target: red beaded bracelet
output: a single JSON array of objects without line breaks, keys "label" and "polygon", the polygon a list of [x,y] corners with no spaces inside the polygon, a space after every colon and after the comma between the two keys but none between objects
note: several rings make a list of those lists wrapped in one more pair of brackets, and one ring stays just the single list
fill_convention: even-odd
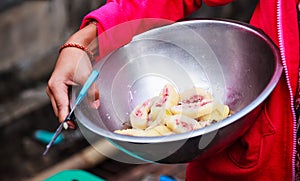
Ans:
[{"label": "red beaded bracelet", "polygon": [[66,43],[62,45],[59,50],[59,53],[65,48],[69,47],[73,47],[78,48],[86,52],[90,59],[91,60],[93,60],[94,56],[92,52],[93,51],[88,50],[85,46],[75,43]]}]

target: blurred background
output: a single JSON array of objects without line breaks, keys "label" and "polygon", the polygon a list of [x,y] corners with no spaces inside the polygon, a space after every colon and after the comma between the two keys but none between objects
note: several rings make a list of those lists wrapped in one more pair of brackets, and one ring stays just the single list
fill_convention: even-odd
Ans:
[{"label": "blurred background", "polygon": [[[162,175],[168,175],[180,180],[185,180],[185,164],[173,165],[158,165],[154,164],[136,165],[121,163],[99,155],[92,161],[82,160],[82,156],[93,152],[86,140],[82,136],[79,131],[64,132],[66,138],[52,148],[46,157],[41,156],[46,146],[45,141],[37,138],[36,134],[42,131],[54,131],[58,123],[51,107],[50,102],[45,92],[47,81],[54,67],[58,53],[59,46],[63,44],[69,36],[77,30],[84,15],[104,4],[105,0],[0,0],[0,7],[0,89],[0,140],[2,145],[0,149],[0,180],[33,180],[42,178],[66,169],[81,169],[107,180],[157,180]],[[189,18],[220,18],[233,19],[245,22],[249,21],[257,1],[238,0],[230,4],[220,7],[208,7],[204,5]]]}]

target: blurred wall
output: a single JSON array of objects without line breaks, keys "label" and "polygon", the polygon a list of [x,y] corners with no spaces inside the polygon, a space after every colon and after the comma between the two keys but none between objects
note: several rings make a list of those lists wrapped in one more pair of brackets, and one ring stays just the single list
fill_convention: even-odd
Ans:
[{"label": "blurred wall", "polygon": [[0,67],[0,101],[12,96],[23,88],[39,82],[43,79],[47,79],[54,66],[58,53],[59,45],[63,44],[69,35],[78,29],[84,15],[103,4],[105,0],[18,0],[1,0],[0,7]]}]

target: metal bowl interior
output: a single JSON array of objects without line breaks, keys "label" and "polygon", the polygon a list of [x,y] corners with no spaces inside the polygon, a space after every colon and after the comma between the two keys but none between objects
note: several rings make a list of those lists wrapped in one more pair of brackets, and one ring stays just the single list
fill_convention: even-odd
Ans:
[{"label": "metal bowl interior", "polygon": [[[92,110],[85,99],[75,112],[79,124],[95,134],[106,138],[119,148],[132,156],[144,160],[162,163],[182,163],[191,161],[198,158],[208,156],[218,150],[222,150],[244,133],[254,121],[260,110],[262,104],[275,87],[280,77],[282,70],[279,59],[278,50],[267,36],[263,33],[248,25],[241,23],[225,20],[202,19],[179,22],[174,24],[151,30],[137,36],[128,44],[110,54],[94,66],[100,73],[100,77],[96,82],[101,92],[101,105],[99,110]],[[128,121],[131,110],[138,104],[149,98],[157,95],[166,82],[174,85],[179,92],[195,86],[203,88],[211,92],[213,96],[229,106],[236,113],[222,121],[192,132],[158,137],[137,137],[121,135],[113,133],[114,130],[122,128],[124,123]],[[79,91],[75,86],[72,95],[72,100]]]}]

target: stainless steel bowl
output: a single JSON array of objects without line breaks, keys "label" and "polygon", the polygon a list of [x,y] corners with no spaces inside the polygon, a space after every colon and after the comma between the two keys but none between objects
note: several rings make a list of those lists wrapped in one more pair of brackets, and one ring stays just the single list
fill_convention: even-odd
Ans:
[{"label": "stainless steel bowl", "polygon": [[[96,82],[101,92],[101,105],[99,110],[90,109],[89,104],[85,100],[75,112],[79,125],[100,137],[104,137],[124,152],[137,159],[161,163],[184,163],[197,159],[211,156],[227,147],[246,131],[254,122],[261,109],[263,102],[270,94],[280,78],[282,71],[278,50],[267,36],[262,32],[246,24],[232,21],[203,19],[179,22],[174,24],[151,30],[137,36],[128,44],[110,54],[94,66],[100,73],[100,78]],[[151,97],[157,95],[165,83],[171,83],[180,91],[193,86],[200,86],[211,92],[214,96],[228,105],[235,113],[222,121],[192,132],[167,136],[155,137],[137,137],[121,135],[113,133],[114,130],[123,128],[123,122],[128,122],[130,112],[134,106]],[[78,92],[74,89],[72,98]]]}]

